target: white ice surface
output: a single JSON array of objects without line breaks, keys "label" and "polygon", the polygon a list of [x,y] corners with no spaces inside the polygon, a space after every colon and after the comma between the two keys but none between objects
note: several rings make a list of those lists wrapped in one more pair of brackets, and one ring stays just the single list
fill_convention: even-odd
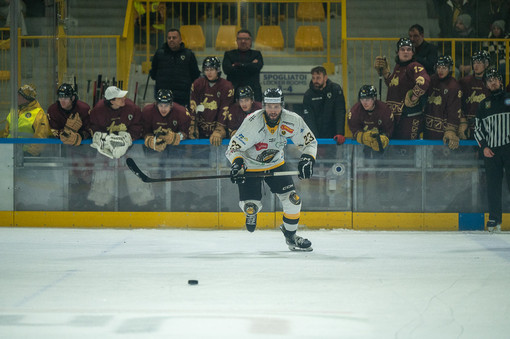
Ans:
[{"label": "white ice surface", "polygon": [[[313,242],[314,251],[307,253],[289,252],[278,230],[238,231],[69,229],[0,228],[0,338],[314,338],[448,338],[510,338],[510,234],[407,232],[299,231]],[[187,285],[190,278],[200,280],[197,286]]]}]

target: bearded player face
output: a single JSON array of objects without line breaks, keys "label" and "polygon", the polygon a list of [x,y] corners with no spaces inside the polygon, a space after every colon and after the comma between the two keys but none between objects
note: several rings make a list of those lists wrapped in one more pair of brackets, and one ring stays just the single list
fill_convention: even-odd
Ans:
[{"label": "bearded player face", "polygon": [[269,121],[273,123],[277,122],[280,116],[282,111],[282,107],[281,104],[277,103],[266,103],[264,109],[265,107],[266,116]]}]

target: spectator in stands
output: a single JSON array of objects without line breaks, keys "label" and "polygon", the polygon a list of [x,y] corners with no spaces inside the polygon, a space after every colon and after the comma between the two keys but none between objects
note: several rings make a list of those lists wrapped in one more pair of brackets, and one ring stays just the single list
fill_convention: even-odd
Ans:
[{"label": "spectator in stands", "polygon": [[[166,8],[166,4],[159,2],[151,2],[149,5],[149,30],[151,33],[159,31],[163,34],[165,30]],[[144,32],[147,28],[147,18],[146,7],[147,3],[139,1],[134,1],[133,5],[135,10],[135,40],[145,44],[146,33]]]},{"label": "spectator in stands", "polygon": [[[456,46],[455,63],[460,72],[460,76],[464,76],[470,73],[471,69],[471,65],[468,62],[468,58],[472,51],[474,46],[472,42],[459,42]],[[454,38],[467,39],[472,39],[476,38],[476,33],[472,26],[472,20],[470,14],[462,14],[457,17],[455,28]]]},{"label": "spectator in stands", "polygon": [[447,55],[439,57],[435,65],[436,73],[431,76],[430,85],[427,92],[428,100],[425,109],[425,120],[424,139],[430,139],[434,140],[441,139],[451,149],[456,149],[459,145],[459,138],[457,134],[461,113],[461,92],[460,87],[457,82],[452,76],[453,59]]},{"label": "spectator in stands", "polygon": [[509,23],[510,21],[510,2],[507,0],[470,0],[473,2],[472,7],[472,15],[473,19],[476,24],[477,32],[478,37],[484,38],[487,37],[491,29],[491,24],[495,21],[500,20],[504,20],[507,25],[505,31],[510,31]]},{"label": "spectator in stands", "polygon": [[440,31],[439,33],[439,37],[444,38],[450,38],[454,37],[455,28],[458,16],[462,14],[472,14],[472,8],[470,2],[467,0],[446,0],[438,3],[438,8],[437,12],[439,15],[439,19],[438,17]]},{"label": "spectator in stands", "polygon": [[[26,5],[24,1],[20,0],[18,6],[19,11],[18,14],[18,22],[21,29],[21,35],[28,35],[27,29],[25,21],[26,9],[27,9]],[[0,0],[0,17],[5,19],[5,27],[10,27],[10,14],[11,0]]]},{"label": "spectator in stands", "polygon": [[410,27],[408,32],[409,38],[412,42],[415,49],[415,57],[416,61],[423,65],[429,75],[434,74],[434,66],[437,60],[438,56],[438,49],[435,45],[428,42],[424,40],[424,29],[420,24],[415,24]]},{"label": "spectator in stands", "polygon": [[254,93],[255,101],[261,102],[262,98],[262,94],[260,82],[260,73],[264,65],[262,55],[260,51],[251,49],[252,45],[252,36],[249,30],[242,29],[237,32],[237,38],[236,40],[238,48],[224,53],[223,65],[223,70],[227,76],[227,80],[231,82],[235,90],[242,86],[250,86]]},{"label": "spectator in stands", "polygon": [[215,146],[221,145],[222,139],[226,137],[226,125],[229,114],[229,108],[233,102],[234,90],[231,82],[221,78],[221,63],[219,59],[213,56],[209,56],[204,59],[202,69],[204,77],[199,78],[193,82],[191,89],[190,107],[192,118],[192,124],[190,128],[190,138],[209,138],[211,144]]},{"label": "spectator in stands", "polygon": [[502,188],[504,172],[505,172],[508,188],[510,191],[510,140],[508,136],[510,135],[510,115],[509,110],[510,94],[503,92],[503,84],[501,75],[494,67],[486,70],[484,77],[485,84],[491,93],[489,97],[483,100],[480,105],[475,120],[475,138],[479,146],[483,153],[485,166],[487,185],[487,191],[489,210],[489,219],[486,225],[488,232],[498,232],[501,230],[502,216]]},{"label": "spectator in stands", "polygon": [[387,104],[377,99],[377,91],[373,85],[363,85],[360,89],[358,95],[358,101],[351,109],[348,115],[348,125],[352,133],[353,137],[359,143],[371,148],[372,150],[382,152],[387,147],[394,128],[393,116],[390,109]]},{"label": "spectator in stands", "polygon": [[254,100],[254,93],[250,86],[244,86],[238,88],[236,97],[237,101],[230,106],[229,111],[229,117],[227,123],[228,132],[229,138],[233,136],[244,120],[246,116],[262,108],[262,103]]},{"label": "spectator in stands", "polygon": [[157,91],[156,102],[150,105],[146,105],[142,111],[142,119],[144,134],[144,143],[147,148],[160,152],[164,151],[168,145],[179,145],[181,141],[187,139],[191,121],[191,115],[185,107],[177,103],[173,102],[172,91],[165,89],[161,89]]},{"label": "spectator in stands", "polygon": [[71,84],[64,83],[58,87],[57,93],[58,100],[49,107],[47,111],[50,126],[52,134],[61,140],[64,144],[76,146],[80,145],[83,139],[90,139],[90,118],[89,116],[90,106],[86,103],[78,99],[78,95]]},{"label": "spectator in stands", "polygon": [[301,115],[309,127],[312,131],[316,138],[335,138],[338,144],[342,144],[345,140],[345,115],[346,111],[344,94],[340,85],[328,79],[327,72],[325,68],[321,66],[313,67],[311,71],[312,78],[309,84],[309,88],[305,93],[303,99],[303,112]]},{"label": "spectator in stands", "polygon": [[396,64],[393,73],[390,72],[389,64],[385,57],[377,56],[374,65],[375,69],[383,76],[388,87],[387,96],[387,103],[394,117],[394,122],[395,126],[394,130],[393,137],[397,139],[407,139],[414,140],[419,138],[422,129],[423,121],[423,107],[426,100],[424,96],[429,86],[430,78],[423,66],[414,60],[414,46],[411,40],[407,38],[402,38],[397,42],[396,55]]},{"label": "spectator in stands", "polygon": [[[18,90],[18,99],[17,138],[47,138],[51,136],[50,125],[46,114],[36,98],[37,94],[35,86],[32,84],[28,84],[21,86]],[[23,147],[23,151],[34,156],[39,156],[44,147],[44,144],[25,144]],[[10,112],[7,117],[5,129],[0,133],[0,137],[7,138],[13,138],[13,132],[11,128],[12,120],[12,112]]]},{"label": "spectator in stands", "polygon": [[159,89],[170,89],[173,94],[173,100],[181,105],[188,107],[189,105],[191,84],[200,76],[197,60],[194,53],[189,49],[185,48],[179,29],[171,28],[167,33],[167,43],[157,50],[152,59],[152,67],[150,71],[150,76],[156,82],[154,95],[156,95]]},{"label": "spectator in stands", "polygon": [[462,104],[462,114],[459,127],[459,135],[460,139],[474,139],[474,121],[480,102],[489,96],[490,92],[486,87],[483,81],[483,77],[487,68],[489,67],[490,58],[488,52],[484,51],[477,51],[472,55],[471,64],[473,71],[473,75],[468,75],[460,79],[459,83],[462,93],[461,106]]},{"label": "spectator in stands", "polygon": [[[491,64],[495,66],[500,72],[503,76],[503,82],[505,82],[505,69],[506,65],[505,58],[505,41],[485,41],[483,44],[484,50],[488,51],[491,60]],[[505,31],[505,20],[498,20],[493,22],[491,26],[491,30],[488,36],[489,39],[509,39],[510,35]]]}]

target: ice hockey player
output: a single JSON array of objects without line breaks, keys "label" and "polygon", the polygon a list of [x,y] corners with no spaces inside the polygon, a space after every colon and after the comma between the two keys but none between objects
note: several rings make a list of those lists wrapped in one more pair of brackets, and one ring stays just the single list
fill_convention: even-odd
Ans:
[{"label": "ice hockey player", "polygon": [[80,100],[73,86],[67,83],[62,83],[57,90],[58,101],[49,106],[47,113],[52,134],[61,140],[64,144],[77,146],[80,145],[82,140],[90,138],[90,120],[89,116],[90,106],[86,103]]},{"label": "ice hockey player", "polygon": [[[231,182],[238,184],[240,200],[239,205],[246,215],[246,228],[252,233],[256,227],[257,213],[261,211],[262,185],[262,177],[250,177],[248,173],[253,172],[263,172],[272,173],[288,170],[288,165],[285,161],[284,149],[289,137],[302,153],[298,165],[299,179],[308,179],[312,177],[317,149],[317,140],[302,118],[296,113],[284,109],[284,99],[282,91],[277,88],[269,88],[263,94],[263,108],[253,113],[245,119],[240,127],[230,141],[225,155],[231,163]],[[297,194],[291,176],[270,176],[263,179],[272,191],[278,196],[283,208],[283,223],[280,228],[284,235],[289,249],[297,251],[312,251],[311,243],[309,240],[296,235],[300,215],[301,205],[300,198]]]},{"label": "ice hockey player", "polygon": [[171,90],[165,89],[158,89],[156,96],[156,103],[145,106],[142,112],[142,119],[144,134],[145,146],[150,149],[161,152],[165,150],[167,145],[179,145],[181,141],[187,139],[189,129],[191,121],[191,116],[185,107],[173,101],[173,96]]},{"label": "ice hockey player", "polygon": [[474,139],[474,122],[477,110],[481,101],[490,95],[490,91],[486,87],[484,83],[483,78],[485,71],[490,66],[490,56],[488,52],[483,50],[473,53],[471,60],[471,65],[473,70],[473,74],[467,75],[459,80],[459,85],[462,91],[462,97],[461,101],[462,109],[462,114],[459,127],[459,135],[460,139]]},{"label": "ice hockey player", "polygon": [[348,124],[353,136],[359,143],[369,147],[373,150],[379,152],[383,152],[385,148],[389,145],[389,139],[393,131],[393,116],[388,106],[383,102],[377,99],[377,91],[373,85],[364,85],[359,89],[358,101],[351,109],[348,114]]},{"label": "ice hockey player", "polygon": [[192,126],[190,130],[190,139],[203,138],[209,138],[211,145],[217,146],[221,145],[222,139],[226,137],[226,123],[229,112],[229,106],[232,104],[234,96],[234,89],[230,81],[221,78],[221,64],[219,59],[213,56],[209,56],[204,59],[202,69],[204,76],[199,78],[194,81],[191,88],[190,107],[192,118]]},{"label": "ice hockey player", "polygon": [[250,86],[240,86],[237,91],[237,102],[231,105],[229,111],[229,117],[227,123],[228,130],[230,139],[233,136],[244,120],[248,114],[252,113],[262,108],[262,104],[260,102],[254,101],[254,92]]},{"label": "ice hockey player", "polygon": [[424,139],[429,139],[433,140],[442,139],[445,144],[451,149],[457,149],[459,145],[458,129],[461,115],[461,101],[462,93],[458,83],[452,76],[453,59],[448,55],[438,57],[435,67],[436,73],[431,76],[431,80],[427,95],[427,104],[425,110],[425,120]]},{"label": "ice hockey player", "polygon": [[397,43],[396,56],[395,60],[396,64],[392,74],[390,71],[389,63],[384,56],[376,56],[374,68],[384,77],[386,85],[388,86],[386,102],[392,111],[394,118],[394,131],[393,136],[395,139],[414,140],[419,139],[423,123],[423,107],[426,100],[425,94],[429,86],[430,78],[425,69],[422,65],[415,61],[414,54],[414,46],[410,39],[406,38],[401,38]]}]

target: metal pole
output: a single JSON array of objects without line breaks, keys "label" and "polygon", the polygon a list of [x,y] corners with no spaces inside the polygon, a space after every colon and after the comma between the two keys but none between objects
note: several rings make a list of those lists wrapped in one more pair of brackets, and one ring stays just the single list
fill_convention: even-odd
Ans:
[{"label": "metal pole", "polygon": [[18,97],[17,92],[19,87],[18,80],[18,52],[19,54],[18,45],[18,32],[19,16],[19,0],[12,0],[10,7],[10,64],[11,98],[11,123],[9,127],[11,135],[15,138],[17,138],[18,132]]}]

